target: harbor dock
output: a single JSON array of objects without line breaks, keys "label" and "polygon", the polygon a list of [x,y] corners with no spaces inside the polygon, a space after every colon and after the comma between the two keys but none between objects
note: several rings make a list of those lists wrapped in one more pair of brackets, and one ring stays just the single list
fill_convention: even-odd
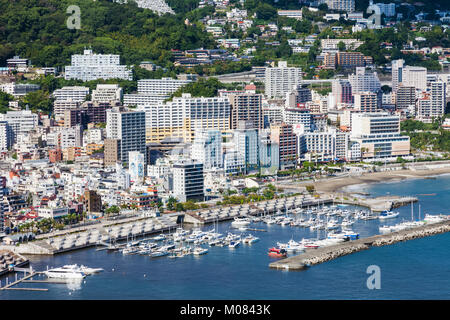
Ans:
[{"label": "harbor dock", "polygon": [[316,249],[307,249],[304,253],[270,263],[269,267],[274,269],[289,270],[303,270],[310,266],[326,262],[346,255],[376,247],[398,243],[398,242],[411,240],[425,237],[448,232],[450,231],[450,219],[445,221],[426,225],[410,229],[393,232],[381,235],[377,235],[352,241],[342,243],[325,247],[320,247]]}]

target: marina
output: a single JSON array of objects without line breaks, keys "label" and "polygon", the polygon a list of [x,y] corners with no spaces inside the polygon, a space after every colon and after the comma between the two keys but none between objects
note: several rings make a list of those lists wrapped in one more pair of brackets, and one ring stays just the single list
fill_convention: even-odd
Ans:
[{"label": "marina", "polygon": [[[361,239],[300,251],[286,251],[286,260],[309,253],[329,252],[340,246],[354,246],[361,240],[375,236],[384,236],[379,227],[386,226],[391,227],[416,220],[445,212],[444,202],[425,196],[420,199],[421,211],[415,204],[412,218],[410,205],[393,210],[400,213],[397,218],[379,220],[379,213],[371,212],[366,208],[338,203],[276,211],[271,214],[256,216],[247,216],[251,222],[242,230],[231,225],[233,219],[209,225],[184,224],[183,228],[173,228],[169,231],[153,233],[141,238],[129,236],[114,244],[121,247],[117,250],[95,250],[106,246],[94,246],[51,256],[41,255],[28,256],[31,264],[35,270],[45,270],[47,265],[97,265],[105,270],[79,286],[70,285],[72,289],[64,285],[48,282],[40,277],[29,279],[43,282],[23,282],[13,287],[49,288],[47,292],[20,290],[1,290],[0,297],[26,297],[36,299],[46,299],[57,295],[66,299],[85,297],[97,298],[100,291],[100,296],[115,299],[138,299],[144,295],[149,298],[182,298],[188,295],[198,298],[235,298],[235,291],[240,290],[239,298],[289,298],[294,296],[302,298],[324,298],[323,292],[314,291],[313,287],[332,278],[345,291],[337,290],[332,297],[348,298],[364,296],[364,291],[359,290],[357,282],[365,283],[366,277],[362,266],[376,263],[383,267],[387,263],[396,263],[398,272],[404,272],[403,261],[410,269],[409,258],[415,256],[430,262],[435,257],[430,249],[415,249],[418,245],[428,247],[442,247],[438,243],[444,241],[449,233],[422,238],[416,236],[414,241],[395,241],[394,245],[371,246],[369,250],[357,249],[354,254],[339,254],[339,259],[333,258],[313,265],[304,272],[290,272],[288,277],[285,269],[268,268],[269,264],[283,261],[282,257],[272,257],[268,255],[269,249],[281,244],[289,244],[290,240],[313,247],[316,241],[324,241],[334,234],[338,235],[344,230],[350,229]],[[175,249],[170,249],[168,255],[152,258],[149,254],[123,253],[125,247],[138,247],[138,242],[145,242],[153,249],[175,244]],[[240,244],[233,248],[218,239],[204,239],[202,244],[194,236],[218,233],[224,238],[240,235]],[[341,229],[335,229],[317,228],[304,225],[312,218],[317,222],[337,222]],[[413,290],[386,289],[377,296],[386,298],[401,291],[402,297],[411,297]],[[443,197],[449,177],[427,182],[433,185],[439,185],[440,191],[436,197]],[[428,265],[422,265],[415,277],[419,277],[425,269],[429,275],[438,272]],[[395,282],[398,275],[390,269],[389,274],[383,274],[385,281]],[[105,283],[124,290],[104,292]],[[196,246],[209,250],[204,254],[191,254]],[[250,234],[260,239],[248,245],[245,240]],[[389,258],[376,262],[382,252],[391,252]],[[425,194],[436,192],[435,187],[422,186]],[[289,291],[275,289],[281,280]],[[416,194],[406,183],[404,194]],[[374,185],[369,193],[382,196]],[[298,286],[299,282],[309,282],[306,287]],[[386,194],[386,185],[378,187]],[[153,287],[157,288],[157,294],[149,291]],[[428,297],[435,297],[430,288]],[[212,289],[218,286],[223,288],[219,291]],[[359,276],[354,272],[361,272],[363,279]],[[9,283],[14,282],[14,278],[9,277]],[[397,184],[391,184],[389,188],[395,188]],[[440,254],[439,261],[446,258]],[[341,270],[340,264],[347,266]],[[385,241],[394,241],[389,237]],[[267,286],[273,288],[269,292]]]}]

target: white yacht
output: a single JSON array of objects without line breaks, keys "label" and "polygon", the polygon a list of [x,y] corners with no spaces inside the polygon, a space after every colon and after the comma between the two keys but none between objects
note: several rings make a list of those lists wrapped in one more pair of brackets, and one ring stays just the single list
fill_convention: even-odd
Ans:
[{"label": "white yacht", "polygon": [[234,227],[238,227],[236,228],[248,226],[250,223],[250,222],[249,218],[243,218],[235,217],[233,222],[230,224]]},{"label": "white yacht", "polygon": [[392,231],[391,226],[380,226],[379,229],[380,232],[383,233],[388,233]]},{"label": "white yacht", "polygon": [[44,271],[44,274],[49,278],[71,279],[83,279],[86,275],[78,269],[68,268],[60,267],[62,268],[55,268]]},{"label": "white yacht", "polygon": [[399,212],[384,211],[380,213],[379,218],[381,220],[393,218],[395,218],[399,216]]},{"label": "white yacht", "polygon": [[424,221],[429,224],[430,223],[437,223],[442,221],[445,220],[444,218],[438,215],[435,215],[425,214],[425,217],[423,221]]},{"label": "white yacht", "polygon": [[76,264],[72,264],[74,265],[65,265],[62,267],[60,268],[64,269],[71,270],[75,272],[80,272],[86,275],[89,275],[97,273],[104,271],[104,269],[102,268],[91,268],[83,265],[79,266]]},{"label": "white yacht", "polygon": [[196,255],[202,255],[208,253],[208,249],[200,247],[196,247],[195,249],[194,247],[193,254]]}]

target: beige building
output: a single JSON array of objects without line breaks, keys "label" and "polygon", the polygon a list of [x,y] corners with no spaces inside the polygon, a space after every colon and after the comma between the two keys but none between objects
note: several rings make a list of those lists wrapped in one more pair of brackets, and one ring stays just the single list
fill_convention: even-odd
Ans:
[{"label": "beige building", "polygon": [[408,156],[410,153],[410,137],[400,135],[400,116],[392,116],[387,113],[354,113],[352,116],[352,123],[351,140],[359,143],[361,147],[362,158],[367,159],[376,159],[389,158],[403,156]]}]

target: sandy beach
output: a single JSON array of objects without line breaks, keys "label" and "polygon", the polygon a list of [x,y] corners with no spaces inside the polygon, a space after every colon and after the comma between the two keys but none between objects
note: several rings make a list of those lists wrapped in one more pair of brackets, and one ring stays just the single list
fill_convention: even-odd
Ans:
[{"label": "sandy beach", "polygon": [[314,182],[314,185],[317,191],[328,192],[335,192],[345,187],[353,185],[383,182],[395,180],[399,180],[415,178],[421,178],[450,173],[450,166],[445,166],[445,167],[429,169],[412,170],[408,169],[402,170],[384,172],[364,173],[361,174],[357,173],[345,177],[328,179]]},{"label": "sandy beach", "polygon": [[383,182],[387,181],[429,177],[443,174],[450,173],[450,166],[432,169],[410,170],[411,169],[394,171],[383,172],[361,173],[363,174],[356,173],[345,177],[328,179],[314,182],[314,185],[317,191],[328,192],[334,192],[351,185],[372,183]]}]

